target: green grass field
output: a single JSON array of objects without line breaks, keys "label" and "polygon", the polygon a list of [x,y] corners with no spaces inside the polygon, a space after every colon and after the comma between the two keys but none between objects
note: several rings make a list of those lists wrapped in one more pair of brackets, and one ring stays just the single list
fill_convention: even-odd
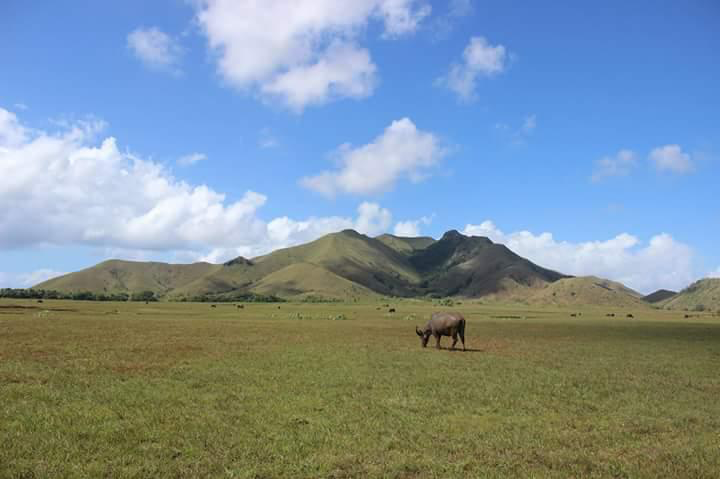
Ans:
[{"label": "green grass field", "polygon": [[[616,310],[614,319],[604,316],[610,309],[561,309],[463,304],[454,308],[467,316],[468,353],[421,348],[414,331],[437,306],[417,301],[392,302],[398,313],[390,315],[378,304],[248,304],[242,310],[230,305],[167,303],[143,304],[58,301],[37,302],[5,299],[0,301],[0,477],[226,477],[230,478],[375,477],[647,477],[720,477],[720,317],[649,310]],[[346,320],[327,320],[342,314]]]}]

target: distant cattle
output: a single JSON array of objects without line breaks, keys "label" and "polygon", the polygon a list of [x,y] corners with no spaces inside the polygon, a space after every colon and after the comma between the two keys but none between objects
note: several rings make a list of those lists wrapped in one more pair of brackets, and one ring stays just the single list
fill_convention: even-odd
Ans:
[{"label": "distant cattle", "polygon": [[244,309],[244,305],[241,304],[236,306],[238,307],[236,308],[240,309]]},{"label": "distant cattle", "polygon": [[212,303],[211,308],[216,308],[216,306],[217,305],[213,304]]},{"label": "distant cattle", "polygon": [[613,317],[616,315],[613,313],[610,313],[606,314],[606,317]]},{"label": "distant cattle", "polygon": [[635,317],[631,314],[627,314],[626,317],[629,318],[633,318]]},{"label": "distant cattle", "polygon": [[391,308],[387,311],[390,313],[395,313],[396,311],[396,309],[395,308]]},{"label": "distant cattle", "polygon": [[43,303],[43,300],[42,299],[38,299],[37,302],[38,303]]},{"label": "distant cattle", "polygon": [[423,329],[416,327],[416,333],[421,339],[421,343],[422,347],[426,347],[430,336],[434,336],[436,340],[436,348],[440,350],[440,341],[442,336],[450,336],[454,339],[451,348],[454,349],[459,336],[463,346],[463,351],[465,351],[465,328],[466,322],[462,314],[450,312],[440,312],[438,313],[433,313],[430,319]]},{"label": "distant cattle", "polygon": [[575,317],[578,315],[575,313],[571,313],[571,317]]}]

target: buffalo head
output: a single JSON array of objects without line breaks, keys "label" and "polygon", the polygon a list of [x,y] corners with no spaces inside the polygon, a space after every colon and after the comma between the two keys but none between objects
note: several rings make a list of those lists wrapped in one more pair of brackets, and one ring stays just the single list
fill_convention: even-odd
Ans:
[{"label": "buffalo head", "polygon": [[432,332],[425,330],[427,331],[420,330],[416,325],[416,333],[421,339],[421,343],[422,347],[426,347],[430,336]]}]

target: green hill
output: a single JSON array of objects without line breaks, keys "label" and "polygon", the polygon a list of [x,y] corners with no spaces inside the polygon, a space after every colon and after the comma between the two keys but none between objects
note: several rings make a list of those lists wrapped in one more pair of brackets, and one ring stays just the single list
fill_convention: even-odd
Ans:
[{"label": "green hill", "polygon": [[560,273],[540,267],[510,251],[506,246],[494,243],[485,237],[467,237],[454,230],[445,233],[441,239],[431,244],[427,248],[414,252],[408,259],[424,278],[419,289],[420,293],[438,296],[455,296],[476,297],[488,295],[494,295],[500,298],[504,296],[514,296],[521,290],[537,288],[566,277]]},{"label": "green hill", "polygon": [[240,298],[250,295],[274,296],[299,299],[314,297],[329,299],[369,298],[379,296],[420,297],[444,297],[451,296],[545,303],[561,305],[584,304],[603,304],[619,306],[647,306],[639,294],[619,284],[597,278],[573,278],[541,267],[484,237],[465,236],[456,231],[448,231],[438,241],[428,237],[408,238],[386,234],[373,238],[346,229],[302,245],[278,250],[263,256],[250,259],[239,257],[220,265],[204,263],[177,265],[113,260],[39,284],[35,288],[52,289],[64,292],[87,291],[99,293],[134,292],[148,290],[171,300],[209,298],[213,300]]},{"label": "green hill", "polygon": [[373,291],[349,280],[337,275],[326,269],[316,265],[305,263],[296,263],[267,275],[253,286],[251,292],[262,295],[276,295],[282,297],[308,297],[313,296],[330,299],[368,298],[378,296]]},{"label": "green hill", "polygon": [[635,308],[648,308],[648,304],[642,300],[641,294],[619,283],[592,276],[566,278],[550,284],[530,295],[526,301],[535,304],[549,304],[561,306],[580,305],[596,305]]},{"label": "green hill", "polygon": [[643,297],[642,299],[647,302],[653,304],[662,302],[667,300],[671,298],[677,294],[677,292],[672,291],[664,289],[661,289]]},{"label": "green hill", "polygon": [[171,264],[156,262],[141,262],[117,260],[108,260],[86,269],[54,278],[34,286],[35,289],[43,289],[70,292],[89,291],[95,293],[128,293],[144,291],[152,291],[158,295],[162,295],[206,275],[220,267],[209,263],[177,264]]},{"label": "green hill", "polygon": [[421,250],[426,248],[436,241],[430,237],[402,237],[389,234],[384,234],[376,238],[376,239],[398,252],[404,254],[410,254],[416,251]]},{"label": "green hill", "polygon": [[720,278],[707,278],[697,281],[678,293],[674,296],[658,304],[666,309],[693,311],[720,311]]}]

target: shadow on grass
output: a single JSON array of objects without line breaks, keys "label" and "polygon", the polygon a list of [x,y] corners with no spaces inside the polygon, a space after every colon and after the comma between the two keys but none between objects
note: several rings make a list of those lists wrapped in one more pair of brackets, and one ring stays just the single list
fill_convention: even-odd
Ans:
[{"label": "shadow on grass", "polygon": [[[464,352],[469,353],[473,353],[484,352],[486,351],[482,349],[470,348],[466,348],[463,352],[463,348],[457,348],[453,349],[449,347],[443,346],[442,346],[438,349],[441,350],[451,352],[457,352],[462,353]],[[434,346],[430,347],[429,345],[426,349],[431,350],[439,350]]]}]

